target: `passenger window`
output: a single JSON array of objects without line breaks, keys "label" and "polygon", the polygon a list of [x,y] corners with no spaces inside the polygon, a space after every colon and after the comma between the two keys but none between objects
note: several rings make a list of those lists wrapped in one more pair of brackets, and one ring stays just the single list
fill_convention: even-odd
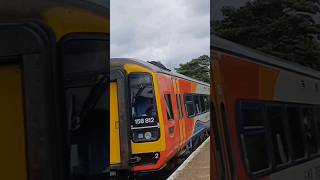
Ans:
[{"label": "passenger window", "polygon": [[143,117],[156,117],[155,102],[153,86],[152,78],[149,74],[143,73],[135,73],[129,75],[129,87],[131,102],[131,108],[132,118],[135,119]]},{"label": "passenger window", "polygon": [[172,107],[171,95],[169,94],[165,94],[166,107],[167,115],[167,119],[169,120],[173,120],[174,118]]},{"label": "passenger window", "polygon": [[200,114],[201,111],[200,106],[199,95],[194,95],[194,100],[195,106],[196,114]]},{"label": "passenger window", "polygon": [[262,119],[262,108],[256,103],[246,103],[244,109],[242,109],[242,119],[244,128],[262,128],[264,127]]},{"label": "passenger window", "polygon": [[286,113],[287,119],[290,129],[290,134],[292,142],[292,146],[294,159],[300,159],[304,157],[305,155],[304,143],[303,138],[302,129],[302,125],[300,119],[299,107],[287,107]]},{"label": "passenger window", "polygon": [[72,124],[73,129],[71,135],[70,160],[70,164],[71,172],[73,176],[88,175],[97,174],[103,172],[105,169],[105,163],[104,163],[108,156],[107,140],[107,136],[104,134],[107,130],[108,124],[106,120],[104,120],[108,117],[109,111],[106,105],[107,93],[104,93],[96,98],[89,96],[91,100],[96,99],[95,101],[91,101],[90,104],[91,105],[87,104],[88,100],[83,99],[87,89],[77,88],[70,88],[67,92],[72,94],[72,100],[70,100],[74,102],[75,113],[84,110],[83,106],[79,106],[83,103],[88,105],[84,107],[90,107],[78,116],[77,117],[82,120],[80,124]]},{"label": "passenger window", "polygon": [[281,106],[270,106],[268,107],[267,108],[267,120],[269,121],[272,141],[273,147],[273,152],[275,160],[275,164],[278,165],[284,164],[288,162],[289,161],[288,150],[288,144],[286,136],[285,128],[283,118],[284,120],[283,107]]},{"label": "passenger window", "polygon": [[184,101],[185,103],[186,108],[188,115],[188,117],[191,117],[195,115],[195,112],[193,100],[193,96],[191,95],[185,95]]},{"label": "passenger window", "polygon": [[204,98],[206,97],[202,95],[198,96],[200,97],[200,103],[201,111],[202,113],[206,112],[205,102]]},{"label": "passenger window", "polygon": [[314,119],[313,109],[311,108],[302,108],[302,119],[304,131],[307,143],[308,150],[309,154],[316,154],[318,151],[316,133],[316,125]]},{"label": "passenger window", "polygon": [[266,130],[263,121],[263,115],[262,113],[263,109],[263,105],[256,103],[246,102],[241,104],[241,114],[242,130],[241,139],[244,153],[246,160],[247,165],[249,172],[256,173],[264,171],[270,168],[270,159],[268,151],[269,149],[266,136]]},{"label": "passenger window", "polygon": [[250,134],[242,135],[242,141],[244,141],[245,156],[247,160],[247,164],[249,171],[253,173],[265,170],[269,168],[270,167],[267,142],[265,133],[252,133],[254,134]]}]

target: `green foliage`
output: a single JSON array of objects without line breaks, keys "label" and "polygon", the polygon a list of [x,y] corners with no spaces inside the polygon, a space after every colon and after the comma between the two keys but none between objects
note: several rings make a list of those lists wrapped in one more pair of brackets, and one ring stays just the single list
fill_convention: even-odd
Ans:
[{"label": "green foliage", "polygon": [[291,61],[319,70],[320,70],[320,41],[316,38],[319,36],[320,26],[315,20],[315,14],[320,11],[317,1],[313,0],[255,0],[246,3],[244,6],[237,9],[230,7],[224,7],[222,11],[225,18],[220,21],[214,21],[212,24],[217,35],[235,42],[267,53]]},{"label": "green foliage", "polygon": [[176,72],[187,76],[203,82],[210,83],[210,57],[207,55],[203,55],[199,57],[194,59],[184,64],[180,64],[178,68],[175,68]]}]

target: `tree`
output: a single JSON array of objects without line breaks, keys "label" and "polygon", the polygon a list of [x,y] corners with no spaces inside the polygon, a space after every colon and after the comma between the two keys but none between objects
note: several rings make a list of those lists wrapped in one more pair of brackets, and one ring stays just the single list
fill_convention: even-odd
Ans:
[{"label": "tree", "polygon": [[320,29],[319,20],[320,4],[315,0],[255,0],[247,2],[244,6],[237,9],[230,7],[225,7],[221,10],[225,18],[222,20],[213,22],[214,31],[217,35],[240,44],[271,54],[278,57],[320,70],[320,43],[319,38]]},{"label": "tree", "polygon": [[175,68],[176,72],[182,74],[200,81],[210,83],[210,57],[207,55],[203,55],[199,57],[194,59],[184,64],[180,64],[178,68]]}]

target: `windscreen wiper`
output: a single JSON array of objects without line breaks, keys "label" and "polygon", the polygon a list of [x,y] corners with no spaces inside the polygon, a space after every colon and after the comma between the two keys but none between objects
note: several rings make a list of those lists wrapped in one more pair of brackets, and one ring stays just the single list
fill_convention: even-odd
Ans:
[{"label": "windscreen wiper", "polygon": [[[77,130],[81,125],[84,118],[93,107],[94,109],[94,107],[103,93],[106,92],[107,86],[107,77],[106,75],[102,75],[98,77],[97,80],[95,84],[91,89],[89,94],[84,102],[85,102],[77,115],[73,116],[71,130]],[[107,107],[107,103],[106,101],[106,105]]]}]

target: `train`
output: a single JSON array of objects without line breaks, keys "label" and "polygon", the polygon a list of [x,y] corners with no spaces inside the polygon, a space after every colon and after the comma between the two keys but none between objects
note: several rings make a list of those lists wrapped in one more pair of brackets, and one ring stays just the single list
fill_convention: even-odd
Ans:
[{"label": "train", "polygon": [[1,171],[0,179],[29,180],[77,180],[94,179],[101,176],[107,176],[105,170],[108,164],[108,144],[109,138],[105,135],[107,131],[108,108],[106,100],[107,81],[109,72],[108,64],[109,56],[109,6],[107,1],[93,0],[13,0],[0,2],[0,80],[1,88],[0,113],[1,125],[0,130],[1,138],[0,158],[2,162],[0,166]]},{"label": "train", "polygon": [[119,176],[126,171],[135,174],[162,172],[171,159],[188,150],[192,149],[200,140],[204,140],[209,134],[210,130],[210,108],[209,101],[210,85],[174,72],[159,64],[154,62],[146,62],[141,60],[126,58],[111,58],[110,86],[110,167],[112,176]]},{"label": "train", "polygon": [[304,179],[311,180],[320,180],[320,93],[319,89],[320,81],[320,73],[314,70],[241,45],[214,35],[212,35],[211,44],[211,75],[213,83],[211,87],[211,125],[212,129],[211,140],[211,178],[234,180],[262,179],[278,180],[283,179],[300,180]]}]

